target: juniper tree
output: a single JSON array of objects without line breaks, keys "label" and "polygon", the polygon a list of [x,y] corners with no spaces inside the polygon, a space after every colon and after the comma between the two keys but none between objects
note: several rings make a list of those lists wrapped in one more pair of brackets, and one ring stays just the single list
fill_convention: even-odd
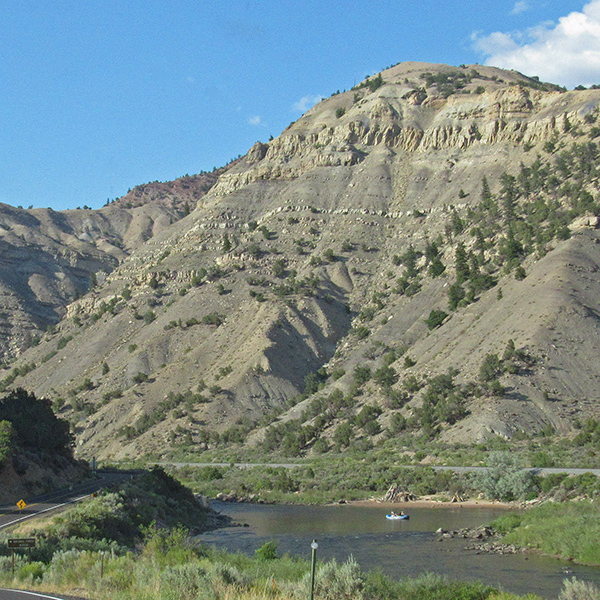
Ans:
[{"label": "juniper tree", "polygon": [[457,280],[459,284],[463,283],[469,279],[470,271],[468,263],[468,257],[463,243],[459,242],[456,249],[455,256],[455,264]]}]

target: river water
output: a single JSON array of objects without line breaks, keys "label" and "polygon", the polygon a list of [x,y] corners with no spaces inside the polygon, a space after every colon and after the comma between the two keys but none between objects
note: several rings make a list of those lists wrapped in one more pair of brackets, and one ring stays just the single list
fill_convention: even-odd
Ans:
[{"label": "river water", "polygon": [[391,578],[414,577],[425,572],[432,572],[460,580],[478,580],[517,594],[535,593],[545,598],[557,598],[564,579],[575,576],[579,579],[593,582],[600,587],[600,568],[580,566],[561,560],[529,554],[504,555],[480,554],[465,549],[469,542],[463,539],[439,541],[435,531],[440,527],[449,530],[482,525],[505,513],[507,509],[482,507],[410,507],[404,510],[410,514],[409,521],[389,521],[384,516],[390,509],[382,505],[363,506],[349,505],[323,506],[261,505],[213,502],[212,507],[246,527],[230,527],[203,534],[198,539],[202,542],[235,552],[251,554],[264,543],[273,539],[279,542],[278,551],[310,558],[310,543],[315,538],[318,543],[317,558],[324,561],[333,558],[342,563],[352,554],[364,570],[379,568]]}]

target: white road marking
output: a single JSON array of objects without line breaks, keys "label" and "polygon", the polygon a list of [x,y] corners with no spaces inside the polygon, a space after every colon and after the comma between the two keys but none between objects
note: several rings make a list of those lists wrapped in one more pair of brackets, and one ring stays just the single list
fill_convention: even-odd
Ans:
[{"label": "white road marking", "polygon": [[28,515],[23,516],[2,525],[0,525],[0,529],[14,524],[21,521],[38,516],[43,513],[50,511],[55,510],[59,508],[79,501],[90,496],[89,494],[74,499],[68,502],[56,505],[50,507],[36,512]]},{"label": "white road marking", "polygon": [[7,591],[22,594],[26,594],[31,596],[35,596],[39,598],[44,598],[52,600],[65,600],[62,598],[56,597],[38,593],[21,590],[15,589],[4,588],[0,588],[0,591]]}]

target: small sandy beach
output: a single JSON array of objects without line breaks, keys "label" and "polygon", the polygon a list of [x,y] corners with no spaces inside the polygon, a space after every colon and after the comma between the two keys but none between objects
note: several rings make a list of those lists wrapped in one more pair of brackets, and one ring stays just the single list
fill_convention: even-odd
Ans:
[{"label": "small sandy beach", "polygon": [[348,504],[356,506],[378,506],[383,508],[406,510],[417,507],[422,508],[440,508],[438,509],[452,508],[452,509],[465,507],[472,508],[496,508],[515,509],[519,508],[516,504],[483,499],[467,499],[461,502],[442,501],[438,499],[426,497],[423,497],[413,501],[399,502],[385,502],[374,499],[364,500],[349,501]]}]

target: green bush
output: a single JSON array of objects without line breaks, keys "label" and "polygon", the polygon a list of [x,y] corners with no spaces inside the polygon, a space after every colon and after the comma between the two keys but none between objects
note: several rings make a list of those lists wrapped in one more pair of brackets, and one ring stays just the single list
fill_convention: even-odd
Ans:
[{"label": "green bush", "polygon": [[197,480],[202,481],[211,481],[223,479],[223,473],[218,467],[208,466],[197,469],[196,476]]},{"label": "green bush", "polygon": [[521,525],[507,533],[503,540],[507,542],[538,549],[542,553],[573,559],[578,562],[596,565],[600,564],[600,549],[597,543],[600,533],[600,507],[595,503],[587,501],[571,501],[560,503],[547,503],[524,512]]},{"label": "green bush", "polygon": [[496,354],[486,354],[479,371],[479,380],[483,382],[489,382],[497,378],[497,376],[501,373],[502,369],[501,361]]},{"label": "green bush", "polygon": [[283,277],[283,276],[285,272],[285,260],[280,258],[281,259],[278,259],[274,262],[272,270],[272,274],[276,277]]},{"label": "green bush", "polygon": [[377,419],[382,412],[381,408],[374,406],[365,405],[361,410],[355,417],[355,422],[358,427],[364,428],[368,424],[373,421]]},{"label": "green bush", "polygon": [[50,360],[59,353],[56,351],[51,351],[43,356],[41,362],[44,363],[48,362]]},{"label": "green bush", "polygon": [[358,385],[362,385],[371,379],[371,371],[369,367],[365,365],[357,365],[353,371],[353,379]]},{"label": "green bush", "polygon": [[201,565],[193,563],[185,563],[166,567],[160,574],[160,593],[159,600],[212,600],[217,598],[214,588],[205,567]]},{"label": "green bush", "polygon": [[108,391],[103,394],[103,400],[107,402],[122,397],[123,393],[121,389],[117,388],[118,389]]},{"label": "green bush", "polygon": [[324,251],[323,256],[325,260],[329,262],[333,262],[337,260],[337,258],[333,250],[334,249],[329,248]]},{"label": "green bush", "polygon": [[442,263],[440,258],[436,256],[429,265],[428,270],[429,275],[434,278],[441,276],[444,272],[446,268]]},{"label": "green bush", "polygon": [[335,369],[334,369],[331,374],[332,379],[335,381],[339,379],[345,375],[345,369],[339,367]]},{"label": "green bush", "polygon": [[456,309],[466,296],[466,292],[458,282],[455,282],[448,290],[448,306],[450,310],[456,310]]},{"label": "green bush", "polygon": [[[316,574],[315,579],[314,596],[320,600],[362,600],[364,584],[365,579],[356,560],[351,556],[345,563],[338,565],[337,561],[333,559],[318,568]],[[307,574],[301,582],[308,592],[310,588],[310,574]]]},{"label": "green bush", "polygon": [[73,338],[72,334],[68,336],[64,336],[60,338],[59,339],[57,343],[57,349],[59,350],[65,348],[69,341],[71,341]]},{"label": "green bush", "polygon": [[272,540],[267,542],[257,549],[255,551],[255,555],[258,559],[263,560],[273,560],[278,558],[277,550],[278,546],[278,540]]},{"label": "green bush", "polygon": [[441,325],[448,315],[449,314],[442,310],[432,310],[428,317],[425,321],[427,325],[429,330],[433,330]]},{"label": "green bush", "polygon": [[398,433],[402,431],[406,428],[406,419],[402,414],[398,413],[393,413],[390,418],[389,429],[390,433],[394,434]]},{"label": "green bush", "polygon": [[445,577],[437,574],[428,573],[414,579],[402,580],[398,586],[398,597],[414,600],[484,600],[491,596],[497,590],[480,582],[468,582],[452,581]]},{"label": "green bush", "polygon": [[40,582],[43,578],[46,567],[44,563],[36,561],[37,562],[31,562],[27,564],[20,568],[17,574],[17,579],[21,582],[26,582],[33,583]]},{"label": "green bush", "polygon": [[225,321],[225,317],[215,312],[202,316],[201,323],[203,324],[214,325],[218,327]]},{"label": "green bush", "polygon": [[530,473],[522,468],[517,458],[512,453],[495,451],[489,453],[487,461],[487,470],[476,477],[476,483],[488,498],[500,500],[509,501],[525,498],[532,485],[532,478]]},{"label": "green bush", "polygon": [[509,514],[500,516],[489,524],[501,535],[504,535],[520,526],[523,521],[523,515],[515,513],[509,513]]},{"label": "green bush", "polygon": [[353,430],[352,426],[349,422],[345,422],[340,424],[336,429],[333,436],[333,441],[337,444],[342,447],[348,447],[353,437]]},{"label": "green bush", "polygon": [[373,378],[375,382],[379,385],[383,387],[389,387],[393,385],[397,380],[397,376],[396,372],[392,367],[388,366],[382,366],[374,372]]}]

